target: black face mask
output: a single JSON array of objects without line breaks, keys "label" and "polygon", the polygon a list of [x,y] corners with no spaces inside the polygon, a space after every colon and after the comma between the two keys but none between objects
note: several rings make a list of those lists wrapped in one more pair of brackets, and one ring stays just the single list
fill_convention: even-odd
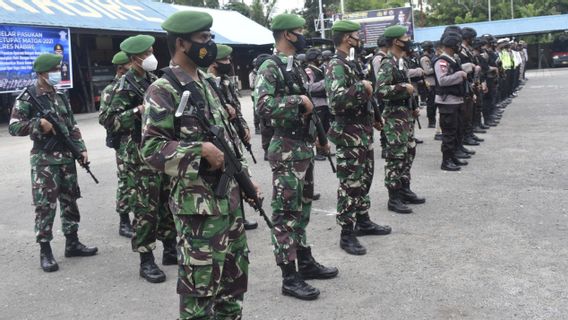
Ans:
[{"label": "black face mask", "polygon": [[413,44],[414,43],[410,40],[404,41],[399,40],[400,43],[401,41],[404,45],[400,47],[403,51],[408,53],[411,52]]},{"label": "black face mask", "polygon": [[232,69],[232,65],[229,63],[223,63],[217,62],[217,69],[218,73],[225,75],[229,74],[230,73]]},{"label": "black face mask", "polygon": [[297,53],[300,52],[305,49],[306,45],[306,40],[304,35],[295,33],[293,32],[289,32],[293,34],[297,37],[297,40],[295,42],[289,41],[294,47],[295,48]]},{"label": "black face mask", "polygon": [[207,67],[212,64],[215,60],[217,53],[217,47],[214,41],[210,40],[205,43],[200,43],[189,40],[187,40],[193,44],[189,50],[184,52],[197,66],[202,67]]}]

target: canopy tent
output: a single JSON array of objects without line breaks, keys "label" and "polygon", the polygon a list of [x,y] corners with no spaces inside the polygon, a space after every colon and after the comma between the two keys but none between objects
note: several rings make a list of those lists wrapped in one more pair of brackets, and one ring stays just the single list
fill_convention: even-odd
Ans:
[{"label": "canopy tent", "polygon": [[204,11],[212,15],[214,23],[211,30],[215,33],[215,42],[233,45],[267,45],[273,43],[272,33],[266,28],[235,11],[220,10],[174,5],[144,0],[44,0],[40,1],[28,0],[0,0],[0,20],[2,24],[15,25],[66,27],[77,30],[85,29],[89,30],[137,33],[164,33],[160,25],[166,18],[177,11],[184,10]]},{"label": "canopy tent", "polygon": [[[504,20],[489,21],[463,24],[457,25],[461,27],[470,27],[476,30],[478,35],[487,34],[491,34],[495,36],[509,36],[533,34],[546,33],[551,32],[568,30],[568,14],[560,15],[544,16],[524,18]],[[438,27],[417,28],[415,31],[415,41],[419,42],[426,41],[439,41],[446,26],[436,26]]]}]

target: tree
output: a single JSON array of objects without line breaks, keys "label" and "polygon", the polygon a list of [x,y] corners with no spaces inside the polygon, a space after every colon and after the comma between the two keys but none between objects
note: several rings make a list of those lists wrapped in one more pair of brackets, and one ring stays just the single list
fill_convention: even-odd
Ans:
[{"label": "tree", "polygon": [[215,8],[213,9],[219,8],[219,4],[218,0],[163,0],[163,2],[181,5],[191,6],[198,7],[202,7]]},{"label": "tree", "polygon": [[277,0],[268,0],[266,3],[260,0],[253,0],[253,1],[250,7],[250,18],[256,22],[268,28],[270,27],[270,17],[274,8],[276,4]]},{"label": "tree", "polygon": [[238,2],[231,2],[227,4],[226,4],[223,9],[225,10],[229,10],[236,11],[247,17],[250,17],[251,13],[249,6],[244,3]]}]

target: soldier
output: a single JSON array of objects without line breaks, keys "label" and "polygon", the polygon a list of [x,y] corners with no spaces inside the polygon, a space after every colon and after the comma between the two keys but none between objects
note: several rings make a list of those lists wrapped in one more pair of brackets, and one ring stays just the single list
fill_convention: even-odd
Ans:
[{"label": "soldier", "polygon": [[[321,50],[317,48],[312,48],[307,51],[306,56],[307,66],[305,70],[308,76],[310,85],[310,93],[317,113],[322,123],[325,132],[328,132],[330,127],[331,117],[327,101],[324,81],[324,71],[321,67],[322,59]],[[325,156],[322,150],[318,149],[314,159],[318,161],[323,161],[327,160],[326,154]]]},{"label": "soldier", "polygon": [[156,70],[158,62],[153,53],[154,37],[146,35],[137,35],[126,39],[120,45],[121,50],[127,54],[131,62],[131,67],[115,88],[115,92],[104,120],[105,128],[113,132],[122,132],[128,135],[123,157],[126,169],[135,187],[135,192],[131,203],[134,213],[134,228],[135,232],[132,238],[132,251],[140,253],[140,276],[152,283],[157,283],[165,281],[166,277],[164,272],[155,264],[153,252],[156,246],[156,239],[162,241],[164,248],[162,259],[162,265],[177,265],[176,240],[175,226],[172,215],[167,205],[169,177],[156,171],[145,163],[140,155],[141,127],[141,116],[144,111],[142,97],[148,87],[157,77],[150,72]]},{"label": "soldier", "polygon": [[419,61],[421,67],[424,71],[425,80],[427,84],[427,95],[426,99],[428,124],[428,128],[436,128],[436,114],[435,93],[434,87],[435,87],[435,78],[432,60],[434,56],[434,44],[430,41],[425,41],[421,44],[423,51]]},{"label": "soldier", "polygon": [[[52,231],[58,200],[60,205],[62,230],[66,238],[65,251],[65,257],[92,256],[99,250],[95,247],[87,247],[79,241],[77,233],[80,219],[80,215],[76,200],[81,197],[80,190],[78,185],[75,161],[71,153],[60,141],[51,150],[45,150],[53,139],[57,139],[53,126],[50,122],[43,118],[38,118],[30,103],[22,100],[16,100],[11,115],[9,131],[12,136],[29,136],[34,143],[30,153],[32,192],[33,203],[35,207],[35,228],[36,240],[40,245],[40,265],[44,272],[58,271],[58,265],[53,255],[50,243],[53,237]],[[74,118],[70,104],[64,93],[57,91],[56,85],[61,81],[60,65],[62,60],[61,56],[49,53],[38,55],[33,64],[33,70],[37,75],[37,81],[27,88],[29,94],[35,96],[42,108],[50,110],[71,140],[80,150],[82,156],[81,163],[88,163],[87,150],[80,131]]]},{"label": "soldier", "polygon": [[[167,44],[171,57],[170,67],[163,69],[164,76],[152,84],[146,92],[143,136],[141,154],[149,165],[171,177],[173,188],[169,198],[169,203],[173,213],[179,238],[178,246],[179,266],[177,292],[180,296],[180,319],[241,319],[243,295],[247,291],[248,269],[248,249],[240,205],[240,188],[231,178],[226,196],[215,196],[213,189],[227,158],[207,137],[207,130],[195,115],[200,115],[212,124],[224,129],[226,142],[232,146],[238,146],[240,142],[231,126],[227,126],[229,115],[221,103],[214,86],[216,81],[198,68],[205,68],[215,61],[217,51],[210,29],[214,19],[206,12],[180,11],[169,17],[161,26],[167,33]],[[182,105],[182,91],[191,91],[189,105]],[[246,167],[246,159],[240,158],[242,165]]]},{"label": "soldier", "polygon": [[[382,60],[386,57],[388,53],[388,49],[385,38],[382,34],[377,40],[377,52],[373,58],[371,64],[371,78],[373,83],[373,87],[377,86],[376,85],[376,80],[378,71],[379,71]],[[386,138],[383,130],[380,130],[381,158],[386,160]],[[383,101],[377,98],[377,102],[379,107],[379,111],[382,113],[384,109],[384,105]]]},{"label": "soldier", "polygon": [[376,93],[385,103],[385,108],[383,112],[385,135],[387,139],[387,156],[385,166],[385,178],[384,183],[389,193],[388,210],[403,214],[412,213],[412,209],[404,203],[419,204],[424,203],[425,199],[417,196],[410,188],[411,177],[410,173],[416,150],[416,144],[414,140],[414,121],[419,115],[419,109],[412,110],[411,101],[414,89],[407,76],[407,68],[401,60],[409,49],[411,42],[410,37],[406,34],[407,29],[399,25],[388,27],[384,33],[389,49],[388,55],[382,62],[377,76]]},{"label": "soldier", "polygon": [[[243,142],[250,143],[251,137],[248,125],[242,114],[241,105],[236,90],[236,85],[230,76],[233,71],[233,66],[231,62],[231,54],[233,50],[230,46],[219,44],[217,44],[217,54],[215,62],[209,66],[208,71],[213,77],[215,77],[219,87],[222,100],[225,104],[231,117],[231,123],[237,118],[237,119],[244,130]],[[248,221],[245,216],[244,212],[244,208],[241,203],[243,214],[243,218],[245,230],[252,230],[258,228],[258,223],[255,221]]]},{"label": "soldier", "polygon": [[328,135],[330,139],[337,147],[337,175],[339,182],[336,221],[341,226],[340,247],[348,253],[355,255],[364,255],[367,251],[359,242],[356,236],[389,234],[392,229],[388,226],[380,226],[371,221],[369,216],[370,202],[369,191],[371,186],[374,173],[373,127],[381,129],[383,123],[375,120],[374,110],[370,101],[373,96],[373,87],[372,82],[363,79],[354,62],[346,60],[351,48],[358,48],[360,44],[359,34],[360,24],[352,21],[342,20],[334,23],[332,27],[333,39],[337,54],[330,61],[325,73],[325,85],[331,111],[335,117]]},{"label": "soldier", "polygon": [[456,153],[459,147],[457,136],[457,132],[459,124],[459,114],[461,106],[464,102],[465,91],[465,87],[467,79],[467,73],[461,69],[460,65],[456,60],[454,56],[460,49],[461,37],[459,33],[453,32],[448,32],[443,35],[441,39],[443,46],[443,54],[439,56],[434,65],[436,84],[436,92],[435,101],[440,114],[440,126],[442,130],[443,138],[441,148],[443,159],[441,166],[441,170],[452,171],[459,171],[463,165],[467,165],[467,161],[456,158]]},{"label": "soldier", "polygon": [[[307,243],[306,228],[310,219],[313,191],[313,144],[315,140],[311,127],[311,115],[313,111],[313,104],[305,94],[304,86],[308,81],[307,76],[297,61],[288,61],[295,53],[304,49],[306,40],[302,34],[305,20],[297,15],[289,14],[282,14],[273,18],[271,26],[275,41],[276,54],[264,62],[259,69],[255,91],[259,113],[270,121],[275,130],[268,149],[268,155],[273,175],[272,220],[274,224],[273,237],[277,265],[282,269],[282,293],[301,299],[312,300],[319,296],[319,290],[306,283],[306,279],[326,279],[335,277],[338,273],[337,268],[327,268],[316,262]],[[320,147],[329,153],[329,144]],[[298,271],[296,267],[296,259],[298,263]]]},{"label": "soldier", "polygon": [[[119,235],[129,238],[133,237],[133,231],[129,217],[129,213],[133,211],[130,205],[134,190],[134,181],[129,180],[128,172],[125,169],[125,165],[123,157],[126,155],[124,150],[127,144],[128,139],[128,135],[120,133],[114,134],[107,131],[106,143],[107,147],[115,149],[115,154],[117,166],[117,170],[118,186],[116,196],[116,211],[119,215],[120,220],[119,225]],[[121,51],[114,55],[112,62],[116,67],[116,73],[115,78],[101,91],[101,102],[99,110],[99,123],[104,126],[105,117],[108,113],[111,101],[114,94],[114,88],[122,76],[127,72],[130,67],[130,61],[126,53]]]}]

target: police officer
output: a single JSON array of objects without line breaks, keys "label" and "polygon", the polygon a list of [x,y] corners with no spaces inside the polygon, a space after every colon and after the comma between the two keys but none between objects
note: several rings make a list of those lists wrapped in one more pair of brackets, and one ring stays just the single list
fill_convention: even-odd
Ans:
[{"label": "police officer", "polygon": [[[177,247],[179,256],[177,292],[180,296],[180,319],[240,319],[242,315],[242,304],[248,281],[248,249],[240,204],[241,190],[234,180],[230,179],[226,195],[215,195],[213,189],[223,169],[227,156],[213,144],[207,134],[207,123],[223,128],[225,142],[236,152],[241,149],[241,143],[232,127],[228,124],[229,114],[220,101],[216,91],[214,78],[199,69],[209,67],[215,60],[217,49],[210,30],[213,20],[207,12],[181,11],[170,16],[161,26],[167,33],[167,44],[171,57],[170,66],[162,70],[165,75],[148,88],[145,98],[144,126],[141,153],[146,162],[153,168],[171,177],[173,188],[169,196],[170,206],[173,212],[179,238]],[[192,93],[185,104],[181,104],[184,90]],[[246,168],[246,160],[241,157],[236,160]]]},{"label": "police officer", "polygon": [[[233,72],[233,67],[231,58],[231,54],[233,50],[230,46],[219,44],[217,44],[217,55],[215,61],[209,66],[208,71],[215,78],[219,88],[219,93],[230,115],[230,121],[235,126],[239,125],[243,130],[243,137],[239,137],[246,143],[250,143],[251,137],[250,130],[247,123],[242,114],[241,106],[236,89],[236,85],[230,76]],[[255,221],[248,221],[244,214],[244,207],[242,207],[245,230],[252,230],[258,228],[258,223]]]},{"label": "police officer", "polygon": [[333,39],[337,54],[330,61],[325,74],[326,91],[329,98],[331,110],[334,118],[329,134],[330,139],[337,147],[337,175],[339,182],[336,220],[341,227],[340,247],[348,253],[355,255],[362,255],[366,253],[366,249],[360,244],[356,236],[389,234],[392,229],[388,226],[380,226],[371,221],[369,216],[370,202],[369,191],[371,186],[374,173],[373,127],[381,128],[382,123],[376,120],[374,113],[379,110],[374,110],[370,101],[373,97],[373,89],[372,82],[363,79],[361,73],[356,71],[357,67],[354,61],[347,60],[351,48],[360,48],[359,32],[361,28],[359,23],[345,20],[335,22],[332,27]]},{"label": "police officer", "polygon": [[[307,242],[306,228],[309,222],[313,197],[313,150],[315,135],[311,128],[311,114],[314,110],[313,104],[305,93],[305,85],[308,81],[307,76],[297,61],[290,61],[297,52],[304,49],[306,41],[302,34],[305,20],[299,16],[291,14],[282,14],[273,18],[271,27],[275,41],[276,54],[264,62],[259,69],[255,92],[258,110],[263,117],[270,119],[275,131],[268,149],[268,155],[273,175],[272,220],[274,224],[273,234],[276,262],[283,272],[282,293],[301,299],[310,300],[316,299],[320,295],[320,291],[304,281],[310,279],[326,279],[335,277],[338,273],[337,268],[328,268],[315,261]],[[329,144],[320,147],[329,153]]]},{"label": "police officer", "polygon": [[465,91],[465,87],[467,79],[467,73],[463,71],[455,56],[460,49],[461,41],[461,35],[456,32],[447,32],[442,36],[441,41],[443,48],[443,52],[437,59],[434,65],[436,80],[436,94],[435,98],[436,106],[440,114],[440,125],[443,136],[441,148],[443,158],[441,166],[441,170],[452,171],[459,171],[462,165],[467,165],[467,161],[456,158],[456,152],[459,147],[457,132],[459,125],[459,114],[461,106],[464,102]]},{"label": "police officer", "polygon": [[[317,48],[310,48],[306,53],[306,58],[307,66],[305,70],[308,76],[310,85],[309,88],[313,103],[316,111],[322,123],[325,132],[328,132],[330,127],[331,117],[327,101],[324,76],[324,70],[321,68],[323,60],[322,59],[321,50]],[[318,161],[323,161],[327,160],[327,156],[323,154],[322,150],[318,149],[314,159]]]},{"label": "police officer", "polygon": [[[80,242],[77,234],[80,218],[79,211],[76,200],[81,197],[77,179],[76,165],[72,154],[60,141],[52,148],[46,149],[53,139],[57,139],[53,125],[44,118],[39,118],[27,98],[23,96],[24,100],[17,100],[12,110],[9,128],[9,133],[13,136],[29,136],[33,142],[30,161],[31,165],[32,196],[35,209],[35,228],[36,240],[40,245],[40,265],[44,272],[58,271],[58,265],[53,255],[50,243],[53,237],[52,229],[58,201],[60,205],[62,230],[66,238],[65,251],[65,257],[90,256],[95,255],[99,249],[95,247],[87,247]],[[56,85],[61,81],[61,72],[60,68],[62,57],[58,55],[45,53],[38,56],[33,63],[33,70],[37,75],[37,82],[28,87],[26,95],[31,95],[39,101],[40,107],[51,111],[57,122],[68,135],[71,140],[80,150],[82,163],[88,163],[87,150],[80,131],[74,118],[70,104],[64,93],[57,91]]]},{"label": "police officer", "polygon": [[[115,149],[115,154],[117,166],[117,170],[118,186],[116,196],[116,211],[119,215],[119,235],[129,238],[133,237],[133,231],[128,213],[132,212],[131,203],[131,198],[133,197],[134,187],[131,182],[129,186],[129,180],[124,161],[125,149],[128,139],[127,135],[119,133],[117,134],[107,131],[106,143],[107,147]],[[101,92],[100,106],[99,111],[99,123],[103,126],[109,111],[111,101],[114,94],[114,88],[120,79],[130,68],[130,61],[126,53],[120,51],[113,56],[112,63],[116,68],[116,73],[115,77]]]},{"label": "police officer", "polygon": [[432,60],[434,56],[434,44],[430,41],[424,41],[421,45],[423,51],[419,61],[421,67],[424,71],[425,80],[427,84],[427,93],[426,100],[428,124],[428,128],[436,128],[436,114],[435,93],[435,89],[434,91],[435,84],[433,64]]},{"label": "police officer", "polygon": [[[376,82],[377,76],[382,60],[386,57],[388,53],[388,49],[384,35],[380,35],[377,40],[377,51],[372,60],[371,61],[371,79],[373,83],[373,87],[376,87]],[[381,158],[386,159],[386,139],[383,129],[380,132]],[[384,104],[382,99],[377,98],[377,101],[381,115],[384,110]]]},{"label": "police officer", "polygon": [[121,50],[127,54],[131,62],[131,67],[116,86],[114,95],[110,103],[110,107],[104,123],[105,127],[115,133],[124,133],[129,136],[125,150],[124,160],[126,164],[126,169],[136,191],[131,201],[134,212],[134,235],[132,239],[132,250],[140,254],[140,276],[152,283],[157,283],[165,281],[167,275],[155,264],[153,252],[156,246],[156,239],[162,241],[164,248],[162,259],[162,265],[173,265],[177,264],[175,224],[167,203],[169,191],[169,177],[155,170],[147,165],[140,156],[141,126],[141,116],[144,111],[142,96],[148,87],[157,78],[151,72],[156,70],[158,62],[153,53],[154,37],[146,35],[137,35],[125,39],[120,45]]},{"label": "police officer", "polygon": [[425,203],[425,199],[416,195],[410,188],[410,172],[416,151],[416,144],[414,140],[414,121],[419,115],[419,109],[412,110],[411,100],[413,96],[414,89],[407,75],[407,68],[403,59],[411,44],[410,38],[407,34],[407,28],[398,25],[386,28],[384,33],[389,49],[387,57],[382,61],[381,66],[377,75],[376,94],[383,99],[385,106],[383,113],[385,135],[387,139],[387,156],[385,166],[385,178],[384,183],[389,193],[388,210],[403,214],[412,213],[412,209],[404,203],[417,204]]}]

